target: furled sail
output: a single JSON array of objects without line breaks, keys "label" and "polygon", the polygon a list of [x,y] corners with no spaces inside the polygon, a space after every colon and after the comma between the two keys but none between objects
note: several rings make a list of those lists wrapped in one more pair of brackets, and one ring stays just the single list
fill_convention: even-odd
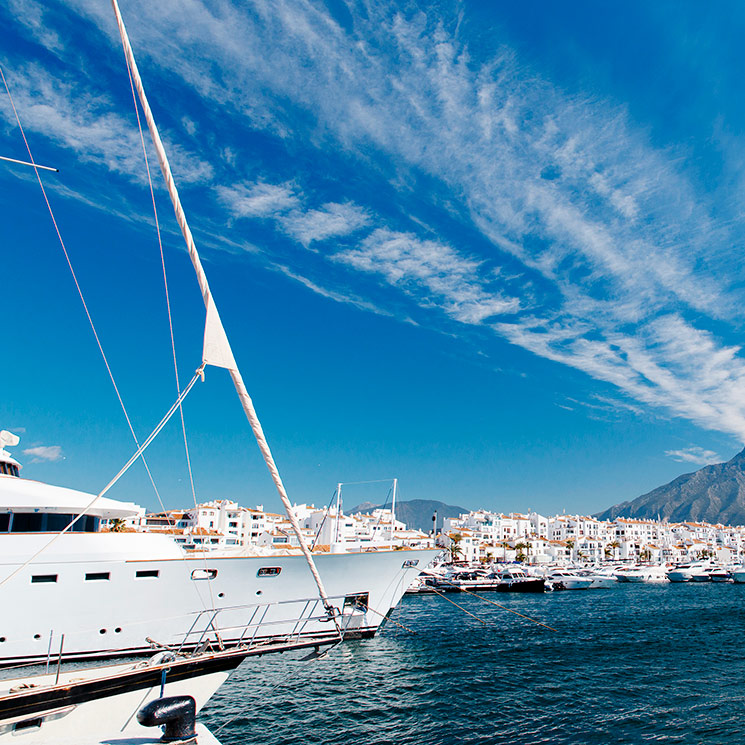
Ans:
[{"label": "furled sail", "polygon": [[178,223],[181,229],[195,271],[206,309],[206,317],[203,356],[203,363],[228,369],[242,405],[274,483],[318,589],[320,597],[329,613],[333,610],[307,543],[299,525],[254,407],[236,363],[216,306],[179,197],[164,147],[148,102],[117,1],[111,0],[113,6],[126,58],[150,132]]}]

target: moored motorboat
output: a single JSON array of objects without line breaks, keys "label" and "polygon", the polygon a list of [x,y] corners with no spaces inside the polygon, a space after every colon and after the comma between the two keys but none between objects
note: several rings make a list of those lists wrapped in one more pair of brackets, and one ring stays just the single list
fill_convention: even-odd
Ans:
[{"label": "moored motorboat", "polygon": [[639,565],[625,568],[617,571],[615,575],[619,582],[640,583],[650,583],[652,584],[665,583],[669,581],[666,575],[664,566],[656,565]]},{"label": "moored motorboat", "polygon": [[581,576],[577,573],[566,570],[555,570],[546,575],[546,580],[555,586],[559,584],[566,590],[583,590],[590,589],[592,582],[591,578]]},{"label": "moored motorboat", "polygon": [[516,592],[535,593],[544,592],[546,588],[546,581],[542,578],[529,576],[524,570],[517,568],[509,568],[501,572],[500,581],[495,590],[501,592]]}]

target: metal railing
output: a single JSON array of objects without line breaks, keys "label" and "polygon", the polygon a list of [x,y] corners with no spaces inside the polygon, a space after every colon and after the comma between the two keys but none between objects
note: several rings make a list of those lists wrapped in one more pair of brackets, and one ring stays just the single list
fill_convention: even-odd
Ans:
[{"label": "metal railing", "polygon": [[[192,622],[175,651],[180,653],[188,649],[198,649],[214,644],[220,649],[230,646],[243,646],[249,649],[270,644],[298,646],[306,639],[320,637],[341,641],[353,618],[363,616],[367,609],[366,604],[357,603],[355,596],[329,596],[328,598],[337,614],[330,614],[319,597],[288,600],[205,609],[194,613]],[[240,622],[232,621],[228,617],[234,614],[242,615]],[[293,606],[297,606],[297,612],[290,612]],[[220,619],[227,620],[225,624],[220,624]]]}]

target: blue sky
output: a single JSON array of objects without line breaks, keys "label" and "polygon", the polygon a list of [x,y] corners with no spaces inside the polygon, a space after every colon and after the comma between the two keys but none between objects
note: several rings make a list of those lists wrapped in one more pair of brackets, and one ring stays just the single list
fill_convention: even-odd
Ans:
[{"label": "blue sky", "polygon": [[[122,11],[219,308],[293,500],[326,503],[336,482],[399,477],[402,498],[433,498],[470,507],[592,512],[640,494],[688,470],[733,456],[745,442],[745,358],[740,348],[744,323],[743,104],[740,88],[745,17],[739,4],[609,2],[539,3],[225,2],[121,0]],[[176,397],[160,260],[132,99],[112,11],[105,0],[8,0],[0,10],[3,39],[0,61],[37,161],[61,168],[43,177],[76,270],[136,431],[143,439]],[[24,437],[17,451],[27,476],[97,491],[130,455],[132,443],[31,170],[1,166],[6,336],[0,423]],[[224,371],[211,369],[184,406],[199,500],[225,496],[276,508],[278,501]],[[185,382],[200,360],[203,306],[164,191],[156,180],[181,377]],[[153,474],[168,507],[192,502],[178,423],[174,421],[148,454]],[[158,504],[139,466],[118,485],[113,496]],[[26,157],[7,97],[0,107],[4,156]],[[347,500],[384,499],[388,487],[350,488]]]}]

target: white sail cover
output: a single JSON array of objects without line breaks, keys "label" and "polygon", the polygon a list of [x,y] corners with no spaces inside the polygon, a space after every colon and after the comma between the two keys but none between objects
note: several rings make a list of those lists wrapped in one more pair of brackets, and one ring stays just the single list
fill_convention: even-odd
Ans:
[{"label": "white sail cover", "polygon": [[216,306],[210,294],[208,299],[206,316],[203,351],[203,362],[206,364],[231,370],[235,370],[237,366]]}]

